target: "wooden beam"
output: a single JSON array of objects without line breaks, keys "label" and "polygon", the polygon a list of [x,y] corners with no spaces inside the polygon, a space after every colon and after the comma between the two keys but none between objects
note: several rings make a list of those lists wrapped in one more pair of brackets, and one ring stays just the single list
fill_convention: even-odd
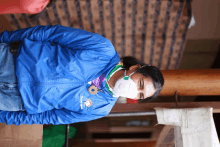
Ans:
[{"label": "wooden beam", "polygon": [[141,104],[143,103],[131,104],[115,104],[115,105],[111,111],[111,113],[115,113],[132,112],[155,111],[154,107],[155,109],[156,107],[163,108],[177,108],[175,109],[182,108],[193,108],[210,107],[208,108],[212,107],[213,109],[213,113],[220,113],[220,102],[216,101],[214,102],[181,102],[175,103],[177,102],[161,103],[149,103]]},{"label": "wooden beam", "polygon": [[177,90],[178,94],[184,96],[182,95],[189,96],[208,95],[220,95],[220,69],[187,69],[185,70],[163,70],[162,73],[164,77],[164,86],[160,93],[160,96],[170,96],[174,95]]},{"label": "wooden beam", "polygon": [[78,142],[78,138],[77,140],[72,140],[68,141],[70,142],[70,147],[76,147],[74,146],[81,147],[89,147],[87,146],[92,147],[113,147],[111,146],[116,147],[154,147],[156,145],[156,141],[148,141],[134,142],[136,141],[130,142],[116,142],[118,143],[112,142],[103,143],[91,142]]}]

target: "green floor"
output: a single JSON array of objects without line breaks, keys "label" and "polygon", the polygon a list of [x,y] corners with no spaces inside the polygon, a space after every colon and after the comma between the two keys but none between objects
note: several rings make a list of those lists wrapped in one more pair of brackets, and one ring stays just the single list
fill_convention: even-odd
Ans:
[{"label": "green floor", "polygon": [[[42,147],[63,147],[63,146],[65,143],[66,129],[66,125],[52,125],[48,127],[43,129],[43,140]],[[69,126],[69,138],[73,138],[75,135],[77,129],[75,127]]]}]

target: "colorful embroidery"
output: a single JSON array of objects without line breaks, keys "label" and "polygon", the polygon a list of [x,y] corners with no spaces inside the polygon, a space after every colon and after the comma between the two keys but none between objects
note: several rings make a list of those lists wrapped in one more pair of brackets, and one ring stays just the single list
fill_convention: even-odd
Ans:
[{"label": "colorful embroidery", "polygon": [[91,85],[88,90],[89,90],[90,93],[94,95],[97,94],[99,89],[94,85]]},{"label": "colorful embroidery", "polygon": [[101,85],[104,80],[106,80],[105,75],[106,74],[103,74],[91,82],[91,85],[95,85],[98,89],[100,89]]},{"label": "colorful embroidery", "polygon": [[85,103],[84,101],[84,106],[88,107],[87,108],[92,106],[93,102],[92,103],[91,99],[87,99]]}]

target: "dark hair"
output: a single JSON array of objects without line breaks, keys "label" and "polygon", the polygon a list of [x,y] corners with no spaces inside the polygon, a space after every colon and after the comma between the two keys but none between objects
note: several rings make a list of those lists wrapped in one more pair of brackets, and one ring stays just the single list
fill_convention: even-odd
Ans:
[{"label": "dark hair", "polygon": [[132,65],[136,65],[138,64],[142,66],[144,66],[136,71],[138,72],[136,73],[140,73],[145,76],[148,77],[148,76],[152,78],[154,86],[154,87],[156,90],[156,91],[153,96],[149,97],[151,98],[146,98],[143,100],[138,100],[139,102],[143,102],[144,100],[151,101],[157,97],[162,89],[162,88],[164,84],[164,80],[163,76],[161,72],[157,67],[145,64],[146,63],[142,63],[135,58],[130,56],[126,56],[126,57],[121,58],[122,64],[123,62],[123,66],[127,71]]}]

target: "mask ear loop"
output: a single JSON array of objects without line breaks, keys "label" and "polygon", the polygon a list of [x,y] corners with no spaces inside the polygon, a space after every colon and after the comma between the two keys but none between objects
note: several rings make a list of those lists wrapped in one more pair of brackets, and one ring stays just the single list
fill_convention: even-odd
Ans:
[{"label": "mask ear loop", "polygon": [[148,65],[145,65],[141,67],[132,73],[128,76],[126,76],[126,71],[125,69],[124,75],[124,79],[127,80],[131,77],[130,76],[134,74],[135,73],[137,73],[135,72],[142,68]]},{"label": "mask ear loop", "polygon": [[127,80],[129,79],[131,75],[132,75],[137,71],[135,71],[129,75],[127,77],[126,72],[126,71],[125,69],[124,75],[124,79]]},{"label": "mask ear loop", "polygon": [[128,76],[126,76],[126,71],[125,69],[124,76],[125,77],[129,77],[135,73],[136,73],[136,71],[137,71],[143,67],[145,66],[143,66],[141,67],[135,71]]},{"label": "mask ear loop", "polygon": [[128,80],[130,76],[126,76],[126,69],[124,73],[124,78],[122,79],[127,80]]}]

